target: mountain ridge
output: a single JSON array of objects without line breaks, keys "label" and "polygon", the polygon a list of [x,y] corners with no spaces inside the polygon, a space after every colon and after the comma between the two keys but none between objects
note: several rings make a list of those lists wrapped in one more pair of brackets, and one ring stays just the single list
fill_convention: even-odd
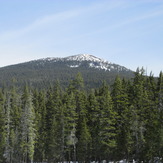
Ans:
[{"label": "mountain ridge", "polygon": [[[86,54],[78,54],[76,55],[65,57],[49,57],[36,60],[30,61],[28,62],[55,62],[62,61],[60,62],[71,61],[80,62],[85,61],[90,62],[89,67],[100,69],[106,70],[110,71],[110,70],[115,68],[116,67],[112,65],[117,65],[119,69],[116,69],[122,71],[122,70],[129,71],[133,71],[123,66],[121,66],[119,65],[108,61],[97,57],[92,55]],[[75,68],[80,66],[80,63],[77,65],[78,64],[74,65],[67,65],[71,68]],[[91,62],[94,62],[98,63],[100,64],[96,64],[96,65]],[[108,66],[111,65],[113,66]]]},{"label": "mountain ridge", "polygon": [[90,61],[100,61],[107,62],[107,61],[97,57],[93,55],[87,54],[76,54],[78,55],[73,55],[65,57],[51,57],[43,58],[35,60],[32,61],[46,60],[51,61],[58,60],[56,61],[61,60],[67,60],[67,61],[71,60],[72,62],[72,60],[79,61],[85,61],[83,60]]},{"label": "mountain ridge", "polygon": [[74,55],[66,57],[60,58],[62,57],[50,57],[26,62],[8,66],[0,68],[0,86],[2,86],[2,83],[6,83],[6,85],[11,85],[13,78],[16,82],[17,80],[18,85],[24,85],[24,83],[28,83],[31,85],[35,86],[39,85],[39,87],[43,87],[58,80],[61,81],[62,86],[63,85],[67,85],[71,79],[73,79],[75,75],[79,72],[81,73],[85,81],[87,87],[91,88],[99,85],[104,80],[106,80],[109,84],[113,83],[113,81],[117,75],[118,75],[123,78],[131,78],[133,75],[133,71],[125,67],[94,56],[93,55],[85,54],[77,54],[79,55]]}]

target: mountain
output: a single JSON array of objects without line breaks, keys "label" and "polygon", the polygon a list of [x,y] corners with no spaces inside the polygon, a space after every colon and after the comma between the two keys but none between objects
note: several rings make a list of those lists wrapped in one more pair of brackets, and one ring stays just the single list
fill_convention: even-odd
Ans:
[{"label": "mountain", "polygon": [[63,58],[47,58],[35,60],[27,62],[14,65],[12,65],[0,68],[0,86],[11,86],[13,82],[17,84],[18,86],[23,85],[26,83],[30,84],[31,86],[38,87],[45,87],[51,83],[53,83],[59,80],[62,86],[67,86],[68,82],[73,79],[79,71],[82,75],[84,79],[86,87],[91,88],[98,86],[102,83],[103,80],[107,81],[110,85],[118,74],[120,77],[129,79],[129,78],[133,77],[133,71],[117,64],[112,63],[92,55],[84,54],[78,54],[80,55],[76,55]]}]

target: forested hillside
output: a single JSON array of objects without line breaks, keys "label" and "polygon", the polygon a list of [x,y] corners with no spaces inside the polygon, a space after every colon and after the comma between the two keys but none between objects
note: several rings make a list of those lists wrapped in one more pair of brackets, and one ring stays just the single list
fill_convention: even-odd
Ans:
[{"label": "forested hillside", "polygon": [[138,161],[151,162],[156,158],[163,158],[163,73],[161,72],[157,82],[152,75],[148,77],[144,75],[144,69],[138,69],[132,81],[121,79],[118,75],[115,79],[113,85],[109,87],[107,82],[103,82],[100,87],[86,91],[83,79],[79,72],[75,77],[64,90],[58,82],[47,89],[38,90],[34,89],[27,85],[22,89],[18,88],[13,85],[11,89],[1,88],[0,91],[0,163],[15,163],[42,162],[54,163],[73,160],[81,163],[93,161],[110,160],[114,161],[124,159],[134,159]]},{"label": "forested hillside", "polygon": [[66,88],[68,85],[70,80],[74,78],[79,71],[81,73],[85,83],[85,88],[89,89],[99,87],[102,83],[103,79],[104,80],[111,85],[114,81],[115,78],[118,74],[122,78],[129,79],[133,77],[133,71],[126,68],[117,64],[114,64],[104,60],[91,55],[81,54],[80,55],[76,55],[64,58],[48,58],[31,61],[29,62],[12,65],[0,68],[0,87],[2,86],[11,87],[13,82],[14,82],[17,87],[21,87],[28,83],[29,87],[38,88],[48,88],[49,84],[51,84],[59,80],[61,86]]}]

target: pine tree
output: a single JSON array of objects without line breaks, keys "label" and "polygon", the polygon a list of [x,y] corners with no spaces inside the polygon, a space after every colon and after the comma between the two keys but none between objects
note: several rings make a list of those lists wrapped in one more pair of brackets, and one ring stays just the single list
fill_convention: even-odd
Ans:
[{"label": "pine tree", "polygon": [[88,118],[87,120],[88,115],[87,106],[87,102],[86,93],[84,91],[80,90],[75,90],[78,92],[76,96],[76,111],[78,115],[77,130],[77,136],[78,140],[77,147],[78,155],[77,153],[78,161],[88,161],[90,150],[90,142],[91,138],[89,129],[87,124]]},{"label": "pine tree", "polygon": [[78,73],[77,73],[76,77],[74,77],[76,78],[71,81],[70,82],[69,86],[68,87],[68,92],[76,92],[78,90],[79,91],[83,90],[84,86],[84,81],[82,76],[80,72]]},{"label": "pine tree", "polygon": [[76,158],[76,144],[78,140],[77,141],[76,133],[77,121],[78,119],[76,111],[76,104],[75,97],[73,92],[69,93],[71,94],[65,93],[63,101],[64,101],[64,105],[65,111],[64,109],[65,125],[65,137],[66,155],[66,159],[70,161],[71,160],[75,160]]},{"label": "pine tree", "polygon": [[21,101],[22,101],[21,105],[22,108],[20,122],[20,147],[21,151],[20,156],[21,154],[20,162],[25,162],[25,163],[29,162],[33,162],[34,151],[35,139],[35,126],[34,122],[35,116],[34,110],[32,102],[32,98],[31,93],[27,86],[25,86]]},{"label": "pine tree", "polygon": [[153,157],[154,159],[156,152],[157,154],[157,148],[158,132],[159,128],[158,123],[158,111],[156,103],[156,84],[153,76],[150,76],[146,78],[145,91],[146,89],[147,97],[145,109],[145,114],[144,118],[145,124],[145,133],[144,138],[145,136],[145,141],[143,155],[145,161],[153,160],[154,162]]},{"label": "pine tree", "polygon": [[4,154],[5,144],[6,146],[5,141],[5,120],[4,105],[4,96],[2,91],[0,88],[0,163],[2,163],[6,160],[4,158]]},{"label": "pine tree", "polygon": [[90,162],[89,154],[91,138],[90,132],[88,127],[87,124],[85,116],[81,116],[83,117],[80,117],[80,132],[79,130],[80,135],[78,137],[77,151],[78,153],[77,157],[79,162],[87,162],[85,163],[89,162],[88,163]]},{"label": "pine tree", "polygon": [[[66,108],[65,112],[67,112],[65,116],[68,124],[66,127],[67,137],[68,135],[68,142],[67,140],[69,151],[69,161],[70,159],[70,155],[73,155],[71,156],[74,161],[76,161],[76,146],[80,132],[80,131],[79,127],[81,123],[80,118],[81,116],[86,114],[85,111],[86,99],[84,91],[83,92],[84,86],[84,82],[82,77],[80,73],[78,73],[75,78],[75,79],[71,81],[68,87],[66,96],[65,97],[65,104]],[[68,100],[72,98],[72,102],[71,104]],[[71,121],[70,119],[70,115],[72,115]],[[71,147],[73,147],[73,151],[72,149]]]},{"label": "pine tree", "polygon": [[35,113],[36,117],[35,115],[36,131],[36,138],[35,149],[34,160],[37,161],[41,162],[45,160],[45,150],[46,134],[46,110],[45,91],[36,92],[38,91],[36,91],[33,96],[34,96],[33,105],[34,105]]},{"label": "pine tree", "polygon": [[10,98],[8,93],[6,93],[5,105],[4,110],[5,108],[5,147],[4,156],[6,160],[6,163],[10,163],[11,162],[12,148],[10,140],[11,124],[11,119],[10,110],[11,112],[10,107]]},{"label": "pine tree", "polygon": [[100,115],[99,117],[100,113],[99,104],[97,100],[98,100],[96,96],[95,95],[95,91],[93,90],[92,89],[88,97],[88,103],[87,107],[88,111],[88,124],[91,136],[91,144],[90,159],[93,160],[97,161],[99,153],[100,153],[100,147],[99,149],[100,143],[99,131],[100,129]]},{"label": "pine tree", "polygon": [[51,132],[52,124],[54,117],[54,100],[53,91],[52,87],[50,87],[47,92],[47,96],[46,107],[47,112],[46,117],[46,133],[47,137],[46,135],[45,149],[46,153],[45,152],[45,156],[49,161],[51,158],[52,157],[48,155],[50,155],[49,151],[50,153],[50,148],[49,146],[51,142],[50,137]]},{"label": "pine tree", "polygon": [[158,119],[159,117],[159,139],[158,150],[158,154],[161,159],[163,156],[163,74],[161,71],[158,79],[157,87],[158,97],[158,106],[157,104],[159,116]]},{"label": "pine tree", "polygon": [[60,86],[58,81],[53,90],[52,88],[51,92],[48,92],[48,100],[46,105],[47,109],[47,118],[46,122],[47,126],[46,128],[47,132],[47,137],[46,144],[47,148],[46,153],[48,160],[49,161],[59,161],[63,160],[64,156],[64,131],[63,133],[64,127],[64,107],[62,103],[62,92]]},{"label": "pine tree", "polygon": [[18,146],[19,138],[19,133],[20,125],[19,127],[20,119],[20,114],[21,110],[20,103],[20,96],[17,91],[16,87],[13,86],[11,90],[10,97],[10,117],[11,115],[10,122],[11,120],[10,129],[10,136],[11,152],[11,158],[12,162],[18,162],[19,158],[19,144]]},{"label": "pine tree", "polygon": [[131,151],[131,148],[133,144],[131,136],[131,131],[130,126],[131,128],[130,120],[131,122],[130,116],[131,118],[129,107],[129,101],[127,89],[128,89],[127,85],[124,79],[123,81],[122,81],[119,76],[117,76],[113,85],[112,91],[111,96],[112,94],[113,103],[113,107],[116,112],[116,127],[117,135],[116,139],[117,143],[117,148],[116,152],[117,154],[116,158],[120,159],[124,158],[129,159]]},{"label": "pine tree", "polygon": [[102,154],[100,151],[100,161],[101,159],[101,158],[108,159],[108,156],[112,157],[113,154],[116,147],[116,130],[115,125],[116,113],[113,109],[113,105],[112,100],[111,98],[109,89],[106,83],[104,82],[102,86],[99,91],[99,95],[98,99],[100,111],[100,117],[99,121],[100,125],[99,133],[99,137],[101,145],[100,147],[99,147],[102,152],[103,150]]},{"label": "pine tree", "polygon": [[143,155],[144,150],[145,140],[146,122],[146,112],[148,109],[148,102],[149,104],[148,96],[147,92],[145,88],[146,80],[145,81],[146,77],[144,75],[144,69],[139,69],[138,68],[134,78],[132,90],[132,97],[130,109],[131,109],[132,120],[131,121],[132,125],[131,127],[133,135],[134,135],[133,140],[135,145],[133,149],[134,157],[138,160],[140,161],[144,159],[144,153]]}]

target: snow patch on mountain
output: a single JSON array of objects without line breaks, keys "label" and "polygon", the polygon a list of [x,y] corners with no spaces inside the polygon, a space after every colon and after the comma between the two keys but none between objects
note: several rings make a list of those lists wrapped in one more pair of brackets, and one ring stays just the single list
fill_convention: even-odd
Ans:
[{"label": "snow patch on mountain", "polygon": [[90,62],[89,67],[98,69],[102,69],[106,71],[107,69],[108,71],[108,67],[107,66],[102,64],[96,65],[93,63],[91,63]]},{"label": "snow patch on mountain", "polygon": [[92,55],[86,54],[79,54],[77,55],[71,56],[64,58],[65,60],[70,61],[84,61],[99,62],[108,62],[104,60],[99,58]]},{"label": "snow patch on mountain", "polygon": [[92,55],[86,54],[80,54],[76,55],[62,58],[55,57],[57,58],[53,57],[50,57],[37,60],[38,61],[45,61],[50,62],[65,61],[77,61],[81,62],[83,61],[98,62],[105,63],[109,64],[109,62],[100,58],[96,57]]},{"label": "snow patch on mountain", "polygon": [[111,63],[107,61],[100,58],[96,57],[92,55],[86,54],[81,54],[77,55],[71,56],[64,58],[62,58],[66,61],[74,61],[81,62],[78,64],[80,65],[77,65],[73,66],[75,65],[68,66],[72,68],[78,67],[82,64],[80,64],[82,61],[86,61],[89,62],[89,67],[92,68],[101,69],[107,71],[107,70],[110,71],[110,65]]},{"label": "snow patch on mountain", "polygon": [[84,54],[79,54],[77,55],[71,56],[63,58],[57,58],[59,57],[55,58],[51,57],[38,60],[37,61],[42,65],[47,62],[53,63],[58,62],[65,62],[66,65],[71,68],[76,68],[81,66],[83,62],[86,62],[90,68],[93,68],[101,70],[110,71],[130,71],[130,70],[122,66],[115,64],[112,63],[97,57],[93,56],[94,55]]},{"label": "snow patch on mountain", "polygon": [[57,58],[53,57],[47,57],[49,58],[45,58],[32,61],[33,62],[37,61],[41,63],[42,61],[42,63],[49,62],[56,62],[61,60],[62,58],[55,57]]},{"label": "snow patch on mountain", "polygon": [[76,65],[69,65],[69,67],[74,68],[76,68],[80,66],[80,64]]}]

